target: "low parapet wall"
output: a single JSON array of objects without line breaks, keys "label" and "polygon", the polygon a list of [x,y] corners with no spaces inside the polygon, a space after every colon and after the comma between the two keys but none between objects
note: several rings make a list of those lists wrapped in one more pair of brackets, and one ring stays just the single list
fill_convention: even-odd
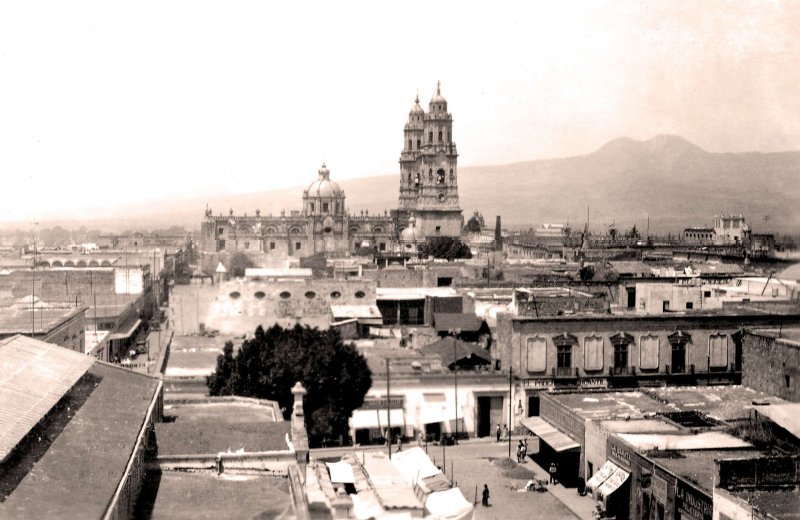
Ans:
[{"label": "low parapet wall", "polygon": [[296,454],[292,451],[276,451],[245,453],[230,453],[224,452],[217,454],[202,454],[164,455],[160,456],[150,465],[157,467],[163,471],[170,470],[178,471],[201,470],[229,471],[242,470],[255,470],[265,472],[272,476],[288,477],[288,467],[296,462]]}]

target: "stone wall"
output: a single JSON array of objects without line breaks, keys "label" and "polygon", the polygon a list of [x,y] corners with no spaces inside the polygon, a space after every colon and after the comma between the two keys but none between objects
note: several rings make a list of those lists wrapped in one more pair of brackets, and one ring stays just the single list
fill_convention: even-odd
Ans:
[{"label": "stone wall", "polygon": [[742,384],[765,393],[783,398],[789,401],[800,402],[800,343],[776,338],[770,335],[753,331],[747,331],[743,337],[742,368]]}]

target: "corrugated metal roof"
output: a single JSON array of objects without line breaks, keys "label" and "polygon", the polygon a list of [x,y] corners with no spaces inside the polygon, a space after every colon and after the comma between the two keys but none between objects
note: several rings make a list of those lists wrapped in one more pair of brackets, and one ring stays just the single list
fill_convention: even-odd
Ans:
[{"label": "corrugated metal roof", "polygon": [[0,342],[0,425],[0,460],[4,460],[23,438],[85,373],[94,362],[94,358],[48,343],[23,336],[17,335]]}]

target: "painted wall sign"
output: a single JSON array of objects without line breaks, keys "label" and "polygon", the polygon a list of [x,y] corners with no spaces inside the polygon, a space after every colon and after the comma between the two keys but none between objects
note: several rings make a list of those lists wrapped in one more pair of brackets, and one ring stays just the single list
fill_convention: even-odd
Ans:
[{"label": "painted wall sign", "polygon": [[713,503],[711,498],[690,486],[687,485],[679,480],[676,485],[676,491],[675,508],[678,518],[690,520],[712,520],[713,512]]}]

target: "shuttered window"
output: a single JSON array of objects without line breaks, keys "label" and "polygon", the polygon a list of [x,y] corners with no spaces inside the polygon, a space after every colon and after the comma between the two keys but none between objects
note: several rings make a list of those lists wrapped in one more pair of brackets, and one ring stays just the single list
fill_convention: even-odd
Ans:
[{"label": "shuttered window", "polygon": [[640,336],[640,369],[659,369],[659,337],[651,335]]},{"label": "shuttered window", "polygon": [[723,367],[727,366],[728,337],[724,334],[713,334],[709,336],[709,363],[711,367]]},{"label": "shuttered window", "polygon": [[526,346],[526,356],[527,372],[544,372],[546,369],[546,342],[545,338],[537,337],[531,337],[527,339]]},{"label": "shuttered window", "polygon": [[604,346],[603,338],[599,336],[589,336],[584,339],[584,370],[602,370],[603,366]]}]

